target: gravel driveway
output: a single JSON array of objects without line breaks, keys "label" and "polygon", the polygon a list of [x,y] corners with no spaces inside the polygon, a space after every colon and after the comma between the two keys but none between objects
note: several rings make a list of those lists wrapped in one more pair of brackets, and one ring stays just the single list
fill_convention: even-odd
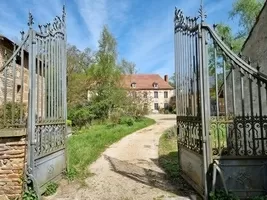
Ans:
[{"label": "gravel driveway", "polygon": [[171,192],[176,190],[164,179],[164,172],[159,168],[157,160],[158,158],[158,144],[161,134],[167,129],[175,125],[175,115],[166,115],[156,114],[148,116],[156,120],[156,124],[140,130],[132,134],[127,136],[118,142],[110,146],[95,163],[88,167],[89,169],[94,175],[85,180],[86,184],[82,186],[77,183],[67,183],[67,181],[62,181],[61,185],[56,195],[49,199],[74,200],[161,200],[190,199],[187,197],[183,197]]}]

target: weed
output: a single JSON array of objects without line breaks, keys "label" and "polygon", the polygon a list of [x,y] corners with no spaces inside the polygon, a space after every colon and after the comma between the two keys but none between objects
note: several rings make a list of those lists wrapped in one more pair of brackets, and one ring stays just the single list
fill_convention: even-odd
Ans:
[{"label": "weed", "polygon": [[38,197],[35,191],[30,187],[28,187],[28,190],[24,191],[23,195],[22,196],[22,200],[38,200]]},{"label": "weed", "polygon": [[46,187],[46,190],[43,195],[45,196],[49,196],[55,194],[58,187],[58,184],[54,182],[49,182]]}]

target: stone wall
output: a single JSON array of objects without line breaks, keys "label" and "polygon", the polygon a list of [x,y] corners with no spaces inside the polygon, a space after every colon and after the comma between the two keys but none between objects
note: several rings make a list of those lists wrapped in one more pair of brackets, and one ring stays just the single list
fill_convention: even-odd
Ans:
[{"label": "stone wall", "polygon": [[[27,51],[24,54],[24,66],[16,64],[14,68],[11,61],[11,65],[7,66],[5,71],[0,72],[0,106],[4,102],[4,98],[5,90],[7,93],[6,98],[8,102],[23,103],[27,108],[28,103],[29,81],[28,58]],[[36,90],[38,97],[38,101],[36,97],[36,103],[38,110],[38,114],[40,117],[42,109],[44,110],[45,94],[45,78],[40,74],[36,74],[36,86]],[[4,52],[7,52],[7,58],[11,58],[12,52],[8,47],[7,43],[0,43],[0,69],[4,63]],[[40,100],[43,98],[43,101]]]},{"label": "stone wall", "polygon": [[25,162],[26,143],[25,139],[26,131],[22,129],[14,131],[9,130],[3,131],[5,130],[0,130],[0,189],[0,199],[14,199],[21,196],[23,189],[23,182]]}]

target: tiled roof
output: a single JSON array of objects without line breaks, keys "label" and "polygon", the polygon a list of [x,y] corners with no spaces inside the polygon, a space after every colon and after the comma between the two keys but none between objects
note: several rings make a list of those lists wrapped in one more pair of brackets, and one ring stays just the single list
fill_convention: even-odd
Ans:
[{"label": "tiled roof", "polygon": [[131,85],[132,83],[136,83],[136,87],[133,89],[147,89],[147,90],[151,89],[152,90],[156,88],[152,87],[154,82],[158,84],[158,88],[157,89],[173,89],[173,87],[168,84],[170,83],[167,82],[157,74],[133,74],[131,75],[122,75],[122,82],[124,87],[127,88],[131,88]]}]

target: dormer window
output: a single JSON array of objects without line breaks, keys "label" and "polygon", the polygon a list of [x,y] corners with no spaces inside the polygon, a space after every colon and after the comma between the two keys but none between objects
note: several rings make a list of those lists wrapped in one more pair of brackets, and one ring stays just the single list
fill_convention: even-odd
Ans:
[{"label": "dormer window", "polygon": [[158,83],[154,82],[153,85],[154,88],[158,88]]},{"label": "dormer window", "polygon": [[136,88],[136,83],[134,81],[132,84],[131,82],[131,87],[134,88]]}]

